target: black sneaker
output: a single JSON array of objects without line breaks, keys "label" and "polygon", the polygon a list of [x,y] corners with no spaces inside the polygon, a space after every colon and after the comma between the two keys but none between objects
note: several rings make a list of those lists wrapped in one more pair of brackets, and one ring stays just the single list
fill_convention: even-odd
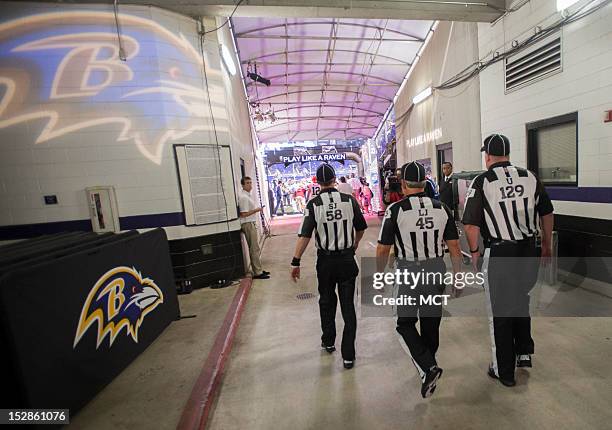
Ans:
[{"label": "black sneaker", "polygon": [[528,354],[522,354],[517,356],[516,367],[519,368],[523,367],[532,368],[532,363],[531,356]]},{"label": "black sneaker", "polygon": [[331,354],[332,353],[336,351],[336,349],[334,345],[327,346],[322,343],[321,346],[321,348],[325,350],[327,352]]},{"label": "black sneaker", "polygon": [[489,367],[488,372],[488,376],[494,379],[496,379],[500,381],[503,385],[509,387],[513,387],[516,385],[516,381],[513,379],[506,379],[498,377],[495,373],[493,369],[494,368]]},{"label": "black sneaker", "polygon": [[255,275],[251,278],[256,279],[269,279],[270,277],[271,276],[264,274],[262,271],[262,273],[258,275]]},{"label": "black sneaker", "polygon": [[438,379],[440,378],[443,371],[442,369],[436,366],[432,366],[427,372],[424,381],[422,385],[421,392],[423,398],[427,398],[431,396],[434,392],[436,388]]},{"label": "black sneaker", "polygon": [[269,272],[264,270],[263,272],[262,270],[262,274],[268,276],[272,273]]},{"label": "black sneaker", "polygon": [[352,369],[354,366],[354,360],[343,360],[343,365],[345,369]]}]

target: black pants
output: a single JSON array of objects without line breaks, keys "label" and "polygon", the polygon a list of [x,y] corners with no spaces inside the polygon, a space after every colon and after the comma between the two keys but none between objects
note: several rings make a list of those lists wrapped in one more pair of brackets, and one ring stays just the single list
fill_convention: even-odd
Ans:
[{"label": "black pants", "polygon": [[489,312],[489,321],[492,344],[492,367],[497,376],[507,379],[514,379],[514,374],[517,355],[534,354],[534,342],[531,335],[531,319],[529,313],[530,292],[537,280],[539,265],[540,250],[532,239],[527,241],[494,243],[485,249],[485,257],[483,265],[483,270],[487,277],[486,285],[490,303]]},{"label": "black pants", "polygon": [[277,195],[275,198],[276,202],[274,210],[274,214],[276,215],[278,211],[279,207],[281,209],[282,215],[285,215],[283,203],[281,195]]},{"label": "black pants", "polygon": [[[398,306],[397,311],[398,316],[396,330],[404,340],[414,364],[422,380],[424,380],[426,371],[437,364],[435,356],[439,346],[439,330],[442,313],[442,304],[421,304],[421,297],[425,298],[442,294],[445,286],[442,282],[429,282],[418,285],[413,289],[405,285],[398,286],[397,296],[415,297],[416,305],[412,306]],[[405,269],[409,271],[428,273],[442,277],[446,271],[446,266],[442,259],[436,259],[421,266],[404,266],[398,263],[398,268],[403,271]],[[420,326],[420,332],[415,328],[418,321]]]},{"label": "black pants", "polygon": [[[335,318],[337,303],[339,296],[344,325],[341,348],[342,356],[345,360],[353,360],[355,356],[355,342],[357,322],[354,304],[355,282],[359,271],[354,256],[354,251],[341,255],[319,255],[316,263],[318,284],[320,313],[322,333],[321,340],[325,346],[334,345],[336,336]],[[336,286],[338,290],[338,297],[336,293]]]}]

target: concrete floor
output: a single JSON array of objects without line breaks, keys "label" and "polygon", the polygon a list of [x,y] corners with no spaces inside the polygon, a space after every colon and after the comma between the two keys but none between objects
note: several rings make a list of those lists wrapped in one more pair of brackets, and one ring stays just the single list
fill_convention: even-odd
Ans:
[{"label": "concrete floor", "polygon": [[[508,389],[489,379],[485,373],[490,357],[489,335],[486,319],[474,317],[447,317],[442,321],[439,361],[445,372],[433,399],[423,400],[419,392],[419,381],[413,366],[397,340],[392,318],[359,318],[356,367],[349,371],[343,370],[340,353],[329,355],[319,350],[320,332],[317,299],[297,300],[296,295],[303,292],[316,293],[313,243],[302,260],[302,281],[294,285],[289,279],[288,270],[300,217],[274,219],[272,230],[274,236],[267,240],[263,250],[264,268],[272,272],[271,280],[254,281],[208,425],[208,429],[313,429],[317,428],[362,429],[412,428],[501,429],[531,428],[538,429],[610,428],[612,420],[612,369],[607,362],[612,355],[612,318],[536,318],[533,325],[537,353],[534,357],[534,370],[518,372],[518,387]],[[231,287],[223,290],[203,289],[179,298],[183,315],[198,315],[174,323],[132,364],[71,420],[70,429],[174,429],[237,288]],[[594,306],[611,300],[603,296],[592,297],[573,288],[571,296],[563,296],[559,303],[570,308],[579,302]],[[360,256],[373,256],[379,225],[378,217],[368,217],[369,228],[359,251]],[[338,332],[343,327],[338,311]]]},{"label": "concrete floor", "polygon": [[[536,352],[533,369],[517,372],[517,388],[506,388],[488,378],[486,371],[490,356],[488,325],[485,318],[452,317],[442,320],[441,343],[438,359],[445,372],[434,396],[427,400],[421,398],[415,369],[397,340],[392,318],[361,318],[358,322],[356,367],[349,371],[343,369],[340,353],[329,354],[319,351],[320,333],[317,299],[297,300],[296,295],[303,292],[316,293],[313,242],[303,259],[301,281],[296,285],[289,280],[288,269],[294,246],[299,219],[275,219],[272,230],[274,236],[266,242],[263,252],[264,267],[273,273],[272,279],[259,282],[250,295],[209,423],[208,429],[268,429],[272,428],[313,429],[318,428],[363,429],[411,428],[500,429],[530,428],[539,429],[610,428],[612,420],[612,368],[607,361],[612,355],[612,318],[535,318],[533,324]],[[359,255],[373,256],[379,226],[379,219],[372,217]],[[343,324],[338,310],[339,333]]]}]

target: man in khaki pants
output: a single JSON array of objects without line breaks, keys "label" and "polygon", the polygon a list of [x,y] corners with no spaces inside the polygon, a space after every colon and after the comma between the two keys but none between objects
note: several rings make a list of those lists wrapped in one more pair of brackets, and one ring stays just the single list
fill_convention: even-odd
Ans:
[{"label": "man in khaki pants", "polygon": [[260,250],[257,229],[256,227],[257,213],[262,211],[262,207],[258,207],[250,194],[252,187],[252,181],[250,177],[243,177],[241,183],[243,190],[239,196],[238,204],[240,213],[240,217],[241,229],[245,236],[249,248],[249,252],[253,275],[253,279],[270,279],[270,273],[262,269],[260,258]]}]

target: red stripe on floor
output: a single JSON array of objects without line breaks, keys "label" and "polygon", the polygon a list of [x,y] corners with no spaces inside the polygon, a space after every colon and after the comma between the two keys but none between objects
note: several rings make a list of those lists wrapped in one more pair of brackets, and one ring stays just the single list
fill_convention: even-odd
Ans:
[{"label": "red stripe on floor", "polygon": [[234,339],[252,284],[252,278],[242,278],[240,286],[234,297],[221,327],[218,332],[215,341],[183,411],[176,430],[204,430],[223,371],[226,361],[229,356]]}]

